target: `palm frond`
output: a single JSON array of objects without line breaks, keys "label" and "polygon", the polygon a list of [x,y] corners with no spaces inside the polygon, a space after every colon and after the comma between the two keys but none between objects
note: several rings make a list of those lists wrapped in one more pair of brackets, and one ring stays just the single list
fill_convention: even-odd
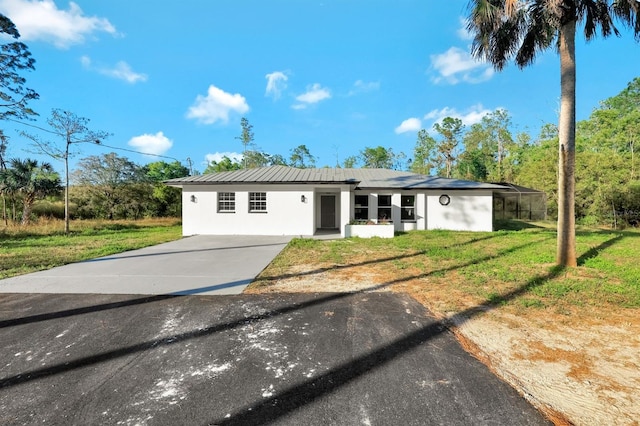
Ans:
[{"label": "palm frond", "polygon": [[557,33],[557,29],[549,24],[544,20],[536,19],[532,19],[523,38],[520,48],[515,58],[515,62],[521,69],[533,63],[538,53],[548,49],[556,38]]},{"label": "palm frond", "polygon": [[576,20],[584,22],[584,34],[586,40],[590,40],[595,37],[598,28],[603,39],[609,37],[612,33],[619,37],[619,31],[614,25],[610,11],[608,0],[584,0],[577,3]]},{"label": "palm frond", "polygon": [[531,64],[538,53],[549,48],[556,41],[560,27],[572,21],[583,24],[584,38],[589,41],[598,35],[607,38],[613,34],[619,37],[620,33],[614,22],[616,18],[633,29],[635,38],[640,41],[640,0],[521,0],[474,0],[469,2],[469,18],[467,28],[474,37],[472,45],[472,55],[479,59],[491,62],[498,71],[502,69],[511,58],[521,68]]},{"label": "palm frond", "polygon": [[634,32],[634,36],[637,41],[640,41],[640,1],[636,0],[614,0],[611,9],[614,16],[624,23],[626,25],[632,28]]},{"label": "palm frond", "polygon": [[471,3],[473,4],[468,30],[475,36],[472,48],[472,54],[476,57],[489,61],[499,70],[503,69],[507,62],[513,58],[519,67],[523,67],[533,62],[538,51],[547,49],[552,42],[560,21],[558,14],[549,12],[549,7],[562,4],[557,0],[519,1],[509,0],[478,0]]},{"label": "palm frond", "polygon": [[491,54],[490,58],[492,63],[496,64],[496,68],[501,69],[506,65],[506,61],[516,56],[520,49],[523,31],[526,29],[526,24],[522,14],[516,14],[505,20],[502,24],[494,33],[491,44]]}]

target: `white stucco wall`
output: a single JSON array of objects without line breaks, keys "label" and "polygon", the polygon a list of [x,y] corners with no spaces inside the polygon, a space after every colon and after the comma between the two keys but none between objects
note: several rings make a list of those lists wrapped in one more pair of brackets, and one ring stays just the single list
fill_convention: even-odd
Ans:
[{"label": "white stucco wall", "polygon": [[[491,191],[460,191],[444,190],[440,191],[427,192],[426,210],[427,224],[427,229],[431,230],[438,229],[473,231],[493,231],[493,219],[492,215],[493,197]],[[441,205],[439,201],[439,197],[444,194],[450,196],[450,204],[446,206]]]},{"label": "white stucco wall", "polygon": [[[354,216],[354,194],[349,185],[328,186],[318,185],[184,185],[183,190],[183,235],[294,235],[311,236],[320,226],[320,197],[327,194],[336,195],[336,226],[345,237],[345,227]],[[482,231],[493,231],[492,215],[493,199],[491,191],[408,191],[397,192],[372,190],[368,191],[358,191],[359,195],[369,195],[369,217],[377,220],[378,194],[392,194],[392,218],[396,232],[416,229],[436,229]],[[401,194],[416,195],[415,212],[417,221],[410,223],[402,223],[400,214]],[[267,192],[267,212],[249,212],[249,192]],[[235,213],[218,212],[218,191],[235,193]],[[451,200],[449,206],[443,206],[438,202],[441,194],[448,194]],[[193,195],[196,201],[190,201]],[[303,195],[306,201],[301,201]]]},{"label": "white stucco wall", "polygon": [[[306,185],[186,185],[183,189],[183,235],[194,235],[198,234],[209,235],[313,235],[315,228],[314,216],[315,206],[314,187]],[[267,192],[267,212],[249,212],[249,192]],[[235,213],[218,212],[217,196],[218,192],[235,192]],[[191,201],[191,196],[195,196],[195,202]],[[304,194],[305,202],[300,201]]]}]

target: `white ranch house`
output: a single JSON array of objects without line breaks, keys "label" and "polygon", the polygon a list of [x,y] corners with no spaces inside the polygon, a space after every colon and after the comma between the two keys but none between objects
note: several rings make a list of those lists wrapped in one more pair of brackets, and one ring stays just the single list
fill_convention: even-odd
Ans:
[{"label": "white ranch house", "polygon": [[446,230],[493,231],[493,193],[505,190],[505,186],[465,180],[426,176],[407,172],[382,169],[348,169],[334,168],[300,169],[282,166],[267,167],[194,176],[169,180],[165,184],[182,188],[183,216],[183,235],[207,234],[212,235],[285,235],[308,236],[332,230],[343,237],[350,236],[348,224],[355,222],[391,222],[394,231],[447,229]]}]

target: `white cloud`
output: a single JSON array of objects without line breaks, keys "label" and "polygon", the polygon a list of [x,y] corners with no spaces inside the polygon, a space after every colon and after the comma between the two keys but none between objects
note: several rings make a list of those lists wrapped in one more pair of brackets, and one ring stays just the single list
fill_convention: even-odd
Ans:
[{"label": "white cloud", "polygon": [[461,17],[459,17],[459,20],[460,26],[456,32],[456,33],[460,39],[467,41],[473,40],[473,35],[467,30],[467,26],[469,22],[467,18]]},{"label": "white cloud", "polygon": [[463,112],[459,112],[455,108],[445,107],[441,109],[431,111],[424,116],[424,120],[433,120],[433,123],[440,122],[444,117],[449,117],[461,119],[464,125],[468,126],[480,122],[484,116],[492,112],[493,111],[485,108],[480,104],[477,104],[472,106]]},{"label": "white cloud", "polygon": [[457,47],[452,47],[444,53],[435,55],[431,55],[431,67],[436,70],[439,75],[432,80],[437,83],[445,82],[451,84],[456,84],[462,81],[473,84],[482,82],[488,80],[493,76],[494,72],[490,65],[478,61],[473,58],[470,53]]},{"label": "white cloud", "polygon": [[439,110],[437,109],[433,110],[426,114],[424,117],[425,120],[430,120],[439,121],[443,118],[449,116],[457,116],[458,114],[455,108],[445,107]]},{"label": "white cloud", "polygon": [[354,84],[353,87],[348,94],[350,96],[360,93],[364,93],[374,91],[380,88],[380,82],[365,82],[361,80],[357,80]]},{"label": "white cloud", "polygon": [[213,161],[220,162],[225,156],[233,161],[238,162],[242,161],[243,157],[242,153],[230,152],[218,152],[214,153],[209,153],[205,155],[205,159],[207,165]]},{"label": "white cloud", "polygon": [[127,63],[123,61],[119,61],[114,68],[108,69],[103,69],[98,71],[102,74],[123,80],[129,83],[143,82],[147,80],[147,74],[135,73]]},{"label": "white cloud", "polygon": [[304,93],[296,97],[296,100],[301,102],[293,105],[292,108],[297,109],[304,109],[309,105],[317,103],[325,99],[331,98],[331,94],[329,90],[321,87],[317,82],[311,86],[307,87],[307,91]]},{"label": "white cloud", "polygon": [[194,119],[203,124],[212,124],[218,121],[228,123],[230,112],[235,112],[239,114],[243,114],[249,111],[249,107],[244,97],[239,94],[230,94],[212,85],[210,85],[206,96],[198,95],[195,101],[186,114],[187,118]]},{"label": "white cloud", "polygon": [[399,126],[395,128],[395,133],[398,134],[409,132],[415,132],[419,131],[422,127],[422,121],[418,118],[413,117],[403,121]]},{"label": "white cloud", "polygon": [[287,88],[287,84],[288,76],[284,72],[276,71],[272,73],[266,74],[267,84],[265,94],[265,96],[270,96],[276,99],[280,98],[283,91]]},{"label": "white cloud", "polygon": [[81,56],[81,62],[83,67],[90,70],[94,70],[99,73],[107,76],[125,81],[132,84],[139,82],[145,82],[148,78],[146,74],[136,73],[131,68],[126,62],[120,61],[113,67],[92,67],[92,60],[87,56]]},{"label": "white cloud", "polygon": [[131,138],[128,143],[129,146],[133,147],[137,150],[147,154],[153,154],[160,155],[168,151],[173,146],[173,141],[168,138],[160,131],[154,135],[150,134],[145,134]]},{"label": "white cloud", "polygon": [[85,15],[77,3],[69,2],[68,10],[58,9],[53,0],[0,0],[0,12],[12,20],[20,32],[22,41],[30,41],[39,40],[54,44],[57,48],[67,48],[72,45],[83,43],[86,37],[98,32],[104,32],[114,35],[118,34],[115,28],[106,18],[100,18],[95,16],[89,17]]}]

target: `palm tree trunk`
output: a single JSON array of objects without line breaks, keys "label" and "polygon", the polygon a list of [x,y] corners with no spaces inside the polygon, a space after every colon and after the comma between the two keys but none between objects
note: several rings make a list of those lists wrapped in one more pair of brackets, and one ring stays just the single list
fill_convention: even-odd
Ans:
[{"label": "palm tree trunk", "polygon": [[575,233],[575,120],[576,84],[575,43],[576,20],[572,18],[561,26],[559,37],[559,45],[561,76],[561,99],[559,123],[559,153],[558,176],[558,193],[557,254],[556,261],[559,266],[577,267]]},{"label": "palm tree trunk", "polygon": [[65,235],[69,235],[70,230],[69,221],[69,167],[68,163],[69,157],[69,147],[71,143],[70,135],[67,133],[66,145],[66,149],[64,158],[65,164],[65,181],[64,204],[64,217],[64,229]]},{"label": "palm tree trunk", "polygon": [[23,203],[23,212],[21,224],[26,225],[30,223],[32,209],[35,199],[35,195],[29,194],[24,196]]},{"label": "palm tree trunk", "polygon": [[6,196],[3,192],[2,196],[3,204],[3,219],[5,226],[8,226],[7,214],[6,207]]}]

